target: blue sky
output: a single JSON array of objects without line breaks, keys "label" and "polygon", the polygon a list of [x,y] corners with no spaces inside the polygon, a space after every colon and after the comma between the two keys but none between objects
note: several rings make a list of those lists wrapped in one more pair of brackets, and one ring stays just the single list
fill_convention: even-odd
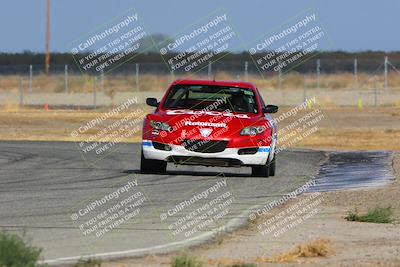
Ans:
[{"label": "blue sky", "polygon": [[[360,1],[341,0],[329,1],[267,1],[257,0],[253,1],[213,0],[190,1],[176,0],[169,1],[95,0],[52,0],[52,25],[51,48],[52,52],[61,52],[69,50],[72,42],[113,18],[122,14],[128,9],[134,8],[143,20],[149,33],[162,33],[173,37],[187,26],[215,11],[222,8],[226,11],[236,31],[240,34],[241,40],[245,43],[244,47],[248,48],[246,41],[260,38],[286,21],[309,8],[315,10],[319,19],[330,38],[330,45],[322,49],[351,51],[374,50],[395,51],[400,49],[400,35],[397,30],[400,7],[400,1]],[[0,12],[0,27],[2,35],[0,46],[0,52],[20,52],[24,50],[39,52],[44,50],[44,13],[45,0],[2,0]]]}]

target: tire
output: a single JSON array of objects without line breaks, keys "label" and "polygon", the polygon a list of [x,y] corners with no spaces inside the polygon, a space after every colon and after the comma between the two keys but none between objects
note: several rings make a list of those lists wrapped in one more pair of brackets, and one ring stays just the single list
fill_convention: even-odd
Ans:
[{"label": "tire", "polygon": [[252,166],[252,176],[257,177],[269,177],[269,167],[266,163],[266,165],[260,165],[262,166],[256,165],[257,166]]},{"label": "tire", "polygon": [[159,160],[148,159],[144,158],[143,151],[141,153],[141,158],[140,173],[145,174],[165,174],[166,172],[167,162]]},{"label": "tire", "polygon": [[276,165],[275,156],[276,158],[275,154],[273,159],[269,164],[268,162],[269,171],[269,175],[271,176],[275,176]]}]

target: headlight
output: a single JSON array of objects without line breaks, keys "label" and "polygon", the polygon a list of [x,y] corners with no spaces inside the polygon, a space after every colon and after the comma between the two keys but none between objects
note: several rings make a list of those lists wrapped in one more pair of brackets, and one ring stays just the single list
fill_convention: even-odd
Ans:
[{"label": "headlight", "polygon": [[254,136],[260,134],[264,132],[266,128],[265,126],[257,126],[255,127],[247,127],[245,128],[241,131],[240,135],[245,136]]},{"label": "headlight", "polygon": [[172,131],[172,127],[168,125],[169,124],[163,122],[153,121],[151,119],[150,124],[150,126],[154,129],[166,131],[170,132]]}]

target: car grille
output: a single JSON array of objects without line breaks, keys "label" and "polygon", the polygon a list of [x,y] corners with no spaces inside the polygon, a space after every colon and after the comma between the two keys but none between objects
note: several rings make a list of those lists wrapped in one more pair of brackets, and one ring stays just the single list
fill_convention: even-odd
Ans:
[{"label": "car grille", "polygon": [[175,164],[190,165],[214,166],[227,167],[239,167],[244,164],[240,161],[241,160],[230,158],[204,158],[200,157],[184,156],[168,156],[167,161]]},{"label": "car grille", "polygon": [[185,148],[186,149],[190,151],[202,153],[216,153],[224,151],[228,143],[228,141],[223,141],[207,140],[203,140],[185,139],[182,144]]}]

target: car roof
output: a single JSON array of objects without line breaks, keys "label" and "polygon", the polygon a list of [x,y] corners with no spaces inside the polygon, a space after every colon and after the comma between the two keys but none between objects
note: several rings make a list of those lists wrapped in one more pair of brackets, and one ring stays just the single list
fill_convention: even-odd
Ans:
[{"label": "car roof", "polygon": [[237,87],[249,89],[256,89],[255,85],[251,84],[253,83],[234,81],[224,81],[204,80],[203,80],[181,79],[183,80],[176,80],[171,84],[174,85],[178,85],[176,84],[183,85],[208,85],[233,87]]}]

